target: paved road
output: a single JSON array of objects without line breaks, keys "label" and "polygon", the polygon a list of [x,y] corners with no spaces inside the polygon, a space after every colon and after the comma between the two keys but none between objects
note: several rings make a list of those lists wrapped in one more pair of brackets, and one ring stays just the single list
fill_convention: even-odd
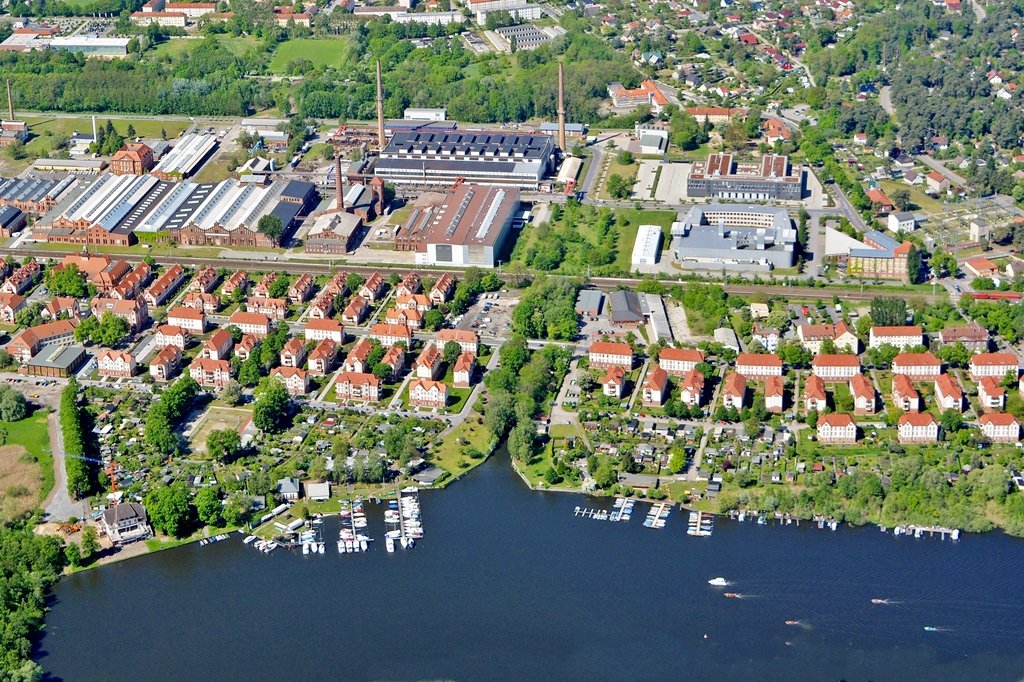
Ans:
[{"label": "paved road", "polygon": [[58,412],[52,412],[48,418],[48,426],[50,441],[50,446],[54,461],[55,480],[53,489],[43,504],[48,520],[57,521],[65,521],[73,517],[83,518],[88,516],[87,509],[83,501],[73,501],[67,491],[67,476],[65,462],[65,452],[62,432],[59,423]]},{"label": "paved road", "polygon": [[959,186],[964,187],[969,184],[967,179],[955,172],[949,169],[940,162],[927,155],[919,155],[915,157],[919,162],[940,173]]}]

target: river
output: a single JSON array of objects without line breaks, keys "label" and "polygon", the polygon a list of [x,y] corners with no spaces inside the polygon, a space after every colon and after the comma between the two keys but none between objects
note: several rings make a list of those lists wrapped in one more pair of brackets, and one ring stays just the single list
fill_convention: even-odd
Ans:
[{"label": "river", "polygon": [[[686,536],[686,514],[674,510],[663,530],[642,527],[647,505],[638,505],[629,524],[574,518],[573,509],[596,501],[576,495],[531,492],[522,485],[503,452],[445,491],[422,494],[425,537],[414,550],[387,554],[380,539],[368,554],[305,556],[280,550],[268,556],[242,544],[237,533],[230,542],[170,550],[71,576],[58,583],[38,657],[49,679],[86,680],[340,679],[567,680],[821,680],[825,679],[1018,680],[1024,668],[1024,618],[1017,602],[1024,544],[1001,534],[969,535],[959,542],[894,537],[873,527],[832,532],[812,526],[762,526],[719,520],[710,539]],[[743,598],[727,599],[706,581],[719,575],[730,579]],[[381,538],[383,508],[370,505],[370,533]],[[889,598],[899,603],[875,607],[872,597]]]}]

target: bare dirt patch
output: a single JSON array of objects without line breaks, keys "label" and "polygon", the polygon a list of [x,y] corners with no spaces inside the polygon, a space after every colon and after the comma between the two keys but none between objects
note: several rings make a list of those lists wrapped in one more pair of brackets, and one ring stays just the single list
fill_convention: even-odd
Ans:
[{"label": "bare dirt patch", "polygon": [[38,502],[41,485],[38,464],[25,457],[26,449],[20,445],[0,445],[0,520],[6,521],[34,508]]}]

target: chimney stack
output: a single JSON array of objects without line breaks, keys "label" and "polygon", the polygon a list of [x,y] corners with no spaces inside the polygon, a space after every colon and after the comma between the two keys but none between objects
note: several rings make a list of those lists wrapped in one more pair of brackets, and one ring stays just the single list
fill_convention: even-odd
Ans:
[{"label": "chimney stack", "polygon": [[379,59],[376,62],[377,111],[378,137],[378,146],[381,151],[385,148],[384,116],[384,104],[381,69],[381,63]]},{"label": "chimney stack", "polygon": [[565,114],[564,91],[564,81],[563,64],[559,61],[558,70],[558,145],[559,149],[564,152],[566,144],[565,137]]},{"label": "chimney stack", "polygon": [[335,145],[335,169],[336,191],[336,211],[340,213],[345,211],[343,184],[341,172],[341,151],[340,146]]},{"label": "chimney stack", "polygon": [[96,115],[92,115],[92,124],[93,140],[94,142],[98,140],[97,131]]},{"label": "chimney stack", "polygon": [[12,93],[11,87],[11,83],[10,79],[7,79],[6,84],[8,104],[9,114],[9,119],[13,121],[15,117],[14,113]]}]

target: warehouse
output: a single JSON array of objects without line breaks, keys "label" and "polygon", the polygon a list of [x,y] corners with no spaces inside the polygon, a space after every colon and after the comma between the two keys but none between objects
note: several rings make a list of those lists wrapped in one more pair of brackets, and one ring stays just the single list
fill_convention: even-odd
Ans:
[{"label": "warehouse", "polygon": [[98,37],[94,35],[75,35],[64,37],[54,37],[49,44],[50,49],[59,49],[82,54],[88,57],[115,58],[127,56],[130,38],[122,38]]},{"label": "warehouse", "polygon": [[53,345],[44,348],[25,364],[28,375],[52,378],[68,378],[78,371],[86,361],[87,357],[86,350],[81,346],[75,345],[69,346]]},{"label": "warehouse", "polygon": [[801,200],[804,193],[804,174],[802,168],[790,166],[788,157],[770,154],[763,156],[758,162],[738,163],[731,153],[710,154],[707,159],[694,161],[687,179],[686,191],[688,197],[708,197],[744,201]]},{"label": "warehouse", "polygon": [[396,240],[398,250],[416,250],[416,264],[431,265],[473,266],[494,268],[510,232],[512,224],[520,206],[520,191],[513,188],[486,187],[477,185],[463,185],[443,195],[434,195],[435,200],[428,205],[424,202],[419,203],[401,229]]},{"label": "warehouse", "polygon": [[65,194],[70,191],[76,182],[76,178],[70,176],[60,180],[28,177],[0,179],[0,206],[11,206],[27,213],[40,214],[52,209]]},{"label": "warehouse", "polygon": [[661,227],[654,225],[640,225],[634,243],[631,262],[633,267],[657,264],[663,236]]},{"label": "warehouse", "polygon": [[458,180],[486,185],[507,185],[536,191],[553,169],[555,158],[554,141],[550,136],[542,134],[495,132],[399,132],[393,136],[374,164],[374,175],[399,186],[450,187]]},{"label": "warehouse", "polygon": [[93,181],[80,183],[81,191],[40,219],[35,231],[45,235],[48,242],[126,246],[131,243],[130,232],[118,228],[133,208],[148,195],[159,182],[154,176],[142,176],[104,174]]},{"label": "warehouse", "polygon": [[313,253],[341,255],[351,251],[358,243],[358,235],[362,227],[362,220],[358,216],[345,212],[340,213],[336,212],[324,214],[318,217],[306,235],[303,241],[304,247],[307,252]]},{"label": "warehouse", "polygon": [[178,180],[190,177],[196,173],[217,145],[216,136],[211,134],[197,134],[193,133],[182,137],[174,146],[170,152],[165,155],[154,169],[153,174],[163,180]]},{"label": "warehouse", "polygon": [[675,260],[685,264],[721,269],[770,269],[774,267],[792,267],[795,255],[796,233],[786,209],[761,206],[712,204],[692,207],[683,221],[672,224],[672,248]]}]

